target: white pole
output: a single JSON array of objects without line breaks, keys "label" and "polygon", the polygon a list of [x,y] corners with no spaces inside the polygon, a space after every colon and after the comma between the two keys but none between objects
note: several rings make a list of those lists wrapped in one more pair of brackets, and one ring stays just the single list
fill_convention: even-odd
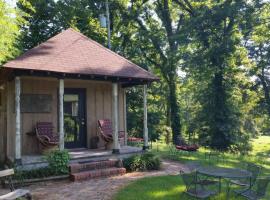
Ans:
[{"label": "white pole", "polygon": [[15,143],[15,160],[19,165],[21,162],[21,110],[20,105],[21,87],[21,81],[20,77],[15,77],[15,121],[16,125],[15,130],[16,128]]},{"label": "white pole", "polygon": [[113,111],[112,109],[113,115],[112,114],[113,121],[112,119],[113,131],[113,153],[119,154],[119,148],[118,131],[118,84],[116,83],[112,83],[112,103]]},{"label": "white pole", "polygon": [[109,5],[108,0],[106,0],[106,11],[107,23],[107,27],[108,41],[108,48],[111,49],[111,40],[110,42],[111,38],[110,25],[110,20]]},{"label": "white pole", "polygon": [[65,80],[61,79],[59,81],[59,148],[60,150],[64,150],[64,81]]},{"label": "white pole", "polygon": [[128,134],[127,131],[127,113],[126,98],[126,89],[123,90],[124,96],[123,100],[124,98],[124,124],[125,138],[125,145],[127,145]]},{"label": "white pole", "polygon": [[147,117],[147,86],[145,83],[143,93],[143,97],[144,113],[144,131],[143,129],[144,137],[144,143],[143,150],[145,150],[149,148],[148,143],[148,127],[147,120],[148,122]]}]

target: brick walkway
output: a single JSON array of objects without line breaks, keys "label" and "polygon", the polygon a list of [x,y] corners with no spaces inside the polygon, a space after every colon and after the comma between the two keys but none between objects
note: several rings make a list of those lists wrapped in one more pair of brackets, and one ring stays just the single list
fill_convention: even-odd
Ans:
[{"label": "brick walkway", "polygon": [[54,200],[76,200],[74,199],[83,200],[110,200],[115,193],[122,187],[133,181],[143,177],[152,176],[170,175],[174,175],[179,174],[180,170],[186,171],[186,167],[182,164],[172,161],[164,160],[163,162],[162,169],[158,171],[144,172],[137,172],[125,174],[124,176],[112,177],[92,180],[74,183],[66,180],[64,181],[56,181],[34,184],[26,188],[33,194],[33,200],[43,200],[47,199]]}]

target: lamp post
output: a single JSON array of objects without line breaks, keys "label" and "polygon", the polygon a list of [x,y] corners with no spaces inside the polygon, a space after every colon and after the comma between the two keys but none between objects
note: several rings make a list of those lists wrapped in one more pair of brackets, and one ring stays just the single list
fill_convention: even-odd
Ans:
[{"label": "lamp post", "polygon": [[111,49],[111,40],[110,42],[111,38],[110,24],[110,20],[109,5],[108,0],[106,0],[105,4],[106,10],[106,14],[100,14],[99,18],[101,26],[101,27],[106,28],[107,28],[107,36],[108,38],[107,41],[108,39],[107,44],[109,49]]}]

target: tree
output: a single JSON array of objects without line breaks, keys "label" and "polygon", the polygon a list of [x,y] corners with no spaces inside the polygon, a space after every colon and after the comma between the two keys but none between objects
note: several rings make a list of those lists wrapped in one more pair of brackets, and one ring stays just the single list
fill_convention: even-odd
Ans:
[{"label": "tree", "polygon": [[168,87],[167,100],[168,101],[167,108],[169,115],[168,125],[171,125],[173,133],[173,141],[176,142],[181,133],[180,109],[177,96],[177,83],[179,82],[177,72],[180,66],[180,62],[183,55],[183,47],[186,43],[187,39],[183,37],[184,35],[182,31],[185,20],[193,11],[191,4],[187,0],[183,2],[179,1],[158,0],[154,2],[150,1],[132,1],[128,12],[123,12],[123,17],[129,22],[126,22],[128,27],[133,26],[138,31],[130,37],[125,37],[125,43],[131,43],[135,40],[140,44],[136,46],[140,54],[140,56],[156,70],[156,72],[161,74]]},{"label": "tree", "polygon": [[20,34],[19,29],[20,31],[20,26],[25,22],[21,19],[23,14],[20,10],[16,10],[11,8],[6,4],[4,0],[0,0],[0,65],[2,64],[9,59],[19,54],[19,50],[17,40]]},{"label": "tree", "polygon": [[27,25],[22,26],[21,29],[22,33],[21,44],[23,51],[30,49],[47,40],[51,37],[58,33],[61,29],[58,23],[56,16],[57,12],[56,8],[56,4],[54,0],[19,0],[16,6],[28,15],[24,15],[24,19],[28,22]]},{"label": "tree", "polygon": [[246,141],[248,141],[248,135],[242,131],[243,123],[243,112],[241,112],[241,105],[243,105],[243,94],[241,88],[246,85],[247,78],[245,76],[245,72],[250,64],[246,50],[240,41],[243,39],[241,28],[241,24],[245,16],[246,9],[249,5],[244,1],[223,0],[221,1],[205,1],[197,5],[194,16],[189,23],[191,26],[190,36],[192,39],[189,60],[189,67],[188,71],[196,80],[201,82],[201,89],[198,98],[202,107],[200,114],[198,115],[198,119],[200,126],[200,136],[202,140],[205,139],[207,144],[216,149],[223,150],[227,150],[231,148],[235,148],[246,145]]},{"label": "tree", "polygon": [[[256,76],[258,84],[262,86],[263,91],[264,95],[264,106],[269,116],[270,116],[270,76],[269,72],[270,66],[270,20],[269,22],[270,14],[270,3],[260,0],[256,0],[258,1],[253,2],[251,9],[255,12],[249,12],[248,19],[250,19],[246,22],[245,31],[246,29],[245,42],[246,46],[249,51],[249,54],[254,63],[254,64],[250,71],[250,76]],[[257,89],[258,93],[261,91]]]}]

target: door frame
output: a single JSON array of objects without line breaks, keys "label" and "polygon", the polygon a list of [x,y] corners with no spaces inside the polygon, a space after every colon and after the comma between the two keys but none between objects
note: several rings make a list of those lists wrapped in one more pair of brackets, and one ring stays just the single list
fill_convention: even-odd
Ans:
[{"label": "door frame", "polygon": [[[83,148],[87,148],[87,109],[86,98],[87,98],[86,94],[86,89],[84,88],[64,88],[64,95],[67,94],[78,94],[79,96],[79,115],[84,115],[80,118],[84,118],[84,124],[83,128],[82,133],[80,133],[82,138],[79,145],[77,144],[71,144],[73,143],[67,144],[65,141],[65,146],[64,144],[65,149],[70,149]],[[82,111],[83,109],[84,107],[84,111]]]}]

